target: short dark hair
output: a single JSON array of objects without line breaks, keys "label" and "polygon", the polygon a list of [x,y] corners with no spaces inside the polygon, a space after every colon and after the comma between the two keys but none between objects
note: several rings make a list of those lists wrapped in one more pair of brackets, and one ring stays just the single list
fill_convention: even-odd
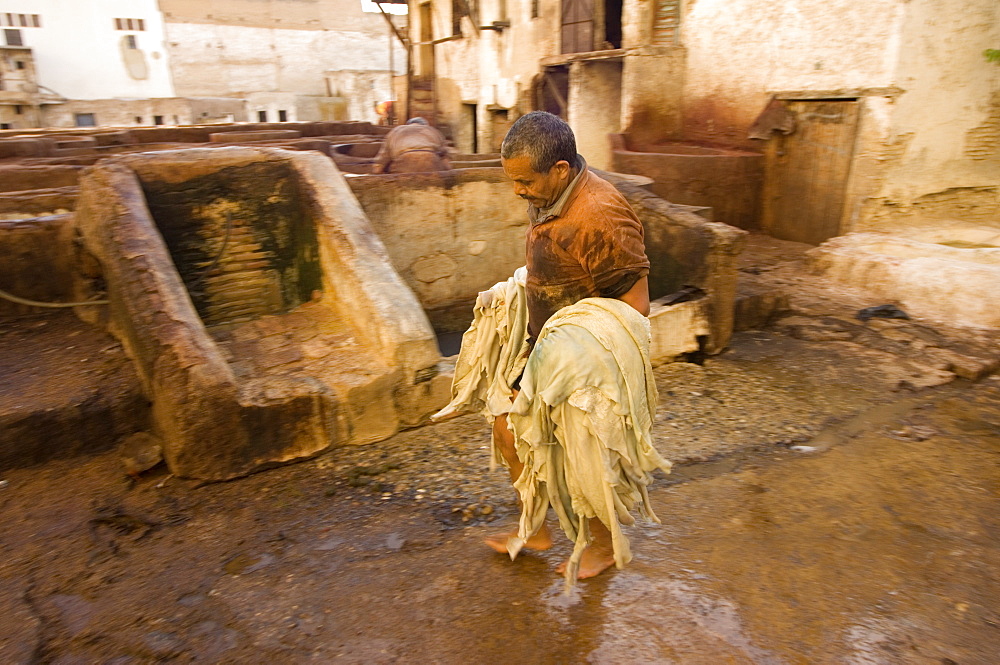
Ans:
[{"label": "short dark hair", "polygon": [[567,161],[571,166],[575,165],[577,152],[575,137],[569,125],[559,117],[545,111],[533,111],[521,117],[513,124],[503,140],[500,152],[503,160],[525,155],[529,157],[532,170],[538,173],[547,173],[559,160]]}]

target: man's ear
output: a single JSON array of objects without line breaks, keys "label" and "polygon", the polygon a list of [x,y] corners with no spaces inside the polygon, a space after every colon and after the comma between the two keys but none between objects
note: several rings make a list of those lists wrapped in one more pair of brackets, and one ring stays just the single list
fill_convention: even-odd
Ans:
[{"label": "man's ear", "polygon": [[560,178],[567,177],[571,171],[571,167],[568,161],[564,160],[561,160],[556,162],[553,166],[554,169],[557,169],[557,172]]}]

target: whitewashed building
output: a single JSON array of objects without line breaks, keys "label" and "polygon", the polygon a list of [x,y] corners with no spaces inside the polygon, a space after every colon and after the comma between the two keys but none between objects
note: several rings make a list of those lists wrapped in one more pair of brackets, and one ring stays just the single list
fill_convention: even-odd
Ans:
[{"label": "whitewashed building", "polygon": [[5,130],[43,126],[89,126],[170,125],[228,121],[376,120],[375,103],[392,98],[392,76],[406,72],[406,54],[373,3],[364,11],[359,0],[0,0],[0,25],[5,59],[0,64],[0,121]]}]

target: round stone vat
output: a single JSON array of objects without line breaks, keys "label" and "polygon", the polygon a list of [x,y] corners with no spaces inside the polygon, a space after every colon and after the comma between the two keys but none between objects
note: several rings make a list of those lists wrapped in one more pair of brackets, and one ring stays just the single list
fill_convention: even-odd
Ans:
[{"label": "round stone vat", "polygon": [[673,203],[713,208],[712,219],[745,229],[758,229],[764,169],[764,156],[757,153],[720,146],[709,146],[680,142],[660,142],[648,144],[633,144],[627,135],[611,135],[613,169],[618,172],[647,176],[654,181],[651,189],[656,195]]}]

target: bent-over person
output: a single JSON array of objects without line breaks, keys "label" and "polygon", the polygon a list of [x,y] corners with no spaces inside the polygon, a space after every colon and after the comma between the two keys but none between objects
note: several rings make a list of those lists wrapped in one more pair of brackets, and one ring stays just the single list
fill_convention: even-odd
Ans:
[{"label": "bent-over person", "polygon": [[394,128],[386,136],[382,146],[375,159],[372,174],[388,173],[405,173],[450,170],[450,164],[445,138],[436,128],[429,126],[426,120],[420,117],[410,118],[406,124]]}]

